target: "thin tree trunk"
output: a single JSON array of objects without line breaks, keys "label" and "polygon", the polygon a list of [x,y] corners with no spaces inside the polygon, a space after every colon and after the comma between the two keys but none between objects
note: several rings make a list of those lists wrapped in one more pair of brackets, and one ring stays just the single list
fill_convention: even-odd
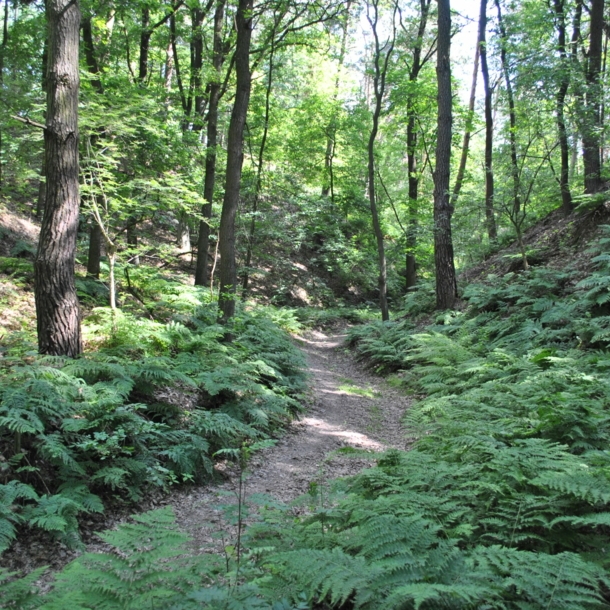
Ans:
[{"label": "thin tree trunk", "polygon": [[229,127],[225,192],[221,216],[219,236],[220,270],[219,320],[225,324],[235,314],[235,293],[237,279],[235,253],[235,218],[239,202],[243,156],[243,134],[250,96],[251,82],[249,55],[252,31],[252,18],[253,0],[239,0],[236,21],[237,40],[235,53],[236,93]]},{"label": "thin tree trunk", "polygon": [[74,272],[79,210],[78,113],[79,72],[79,42],[80,12],[77,0],[47,0],[47,18],[49,26],[49,58],[45,149],[48,181],[46,205],[35,263],[35,294],[37,319],[39,353],[75,357],[82,352],[79,305],[75,289]]},{"label": "thin tree trunk", "polygon": [[509,110],[509,122],[510,126],[509,137],[511,168],[513,183],[513,200],[512,209],[508,214],[515,229],[522,256],[524,270],[529,270],[529,265],[522,239],[522,226],[525,219],[525,210],[521,198],[521,190],[519,164],[517,145],[517,132],[516,111],[507,55],[506,50],[507,34],[505,29],[499,0],[495,0],[497,11],[501,42],[501,65],[505,81]]},{"label": "thin tree trunk", "polygon": [[254,238],[256,227],[256,218],[262,185],[262,178],[265,148],[268,136],[270,113],[270,103],[273,80],[274,59],[275,49],[275,26],[271,38],[271,44],[265,96],[265,104],[264,127],[257,162],[257,174],[253,204],[252,213],[248,235],[247,248],[242,286],[242,300],[246,298],[248,289],[249,277],[249,268],[251,264]]},{"label": "thin tree trunk", "polygon": [[[408,291],[414,288],[417,282],[417,269],[415,252],[417,247],[418,219],[418,200],[419,178],[417,163],[417,148],[418,140],[416,118],[416,110],[414,104],[414,93],[409,93],[407,100],[407,155],[408,177],[408,226],[406,234],[406,290]],[[413,85],[417,80],[423,66],[422,55],[423,41],[426,30],[431,0],[420,0],[420,18],[418,29],[417,41],[414,47],[411,69],[409,73],[410,91],[414,90]]]},{"label": "thin tree trunk", "polygon": [[[204,219],[200,222],[199,229],[195,278],[195,285],[204,286],[208,285],[208,257],[210,228],[209,221],[212,215],[212,204],[214,196],[218,132],[218,110],[221,93],[221,72],[224,61],[224,49],[222,33],[222,29],[224,18],[225,0],[218,0],[214,17],[213,67],[215,72],[213,80],[210,84],[209,93],[207,126],[207,145],[205,167],[204,190],[204,198],[206,202],[202,207],[202,215]],[[199,114],[201,103],[196,96],[195,105],[195,112]]]},{"label": "thin tree trunk", "polygon": [[556,116],[559,139],[561,160],[560,180],[560,186],[562,201],[562,210],[565,216],[569,215],[573,210],[572,199],[569,184],[569,146],[564,111],[565,101],[570,82],[570,66],[567,53],[566,40],[565,0],[554,0],[554,9],[557,19],[558,46],[561,62],[561,78],[556,97]]},{"label": "thin tree trunk", "polygon": [[601,123],[601,100],[602,96],[600,78],[603,47],[604,11],[604,0],[592,0],[591,5],[590,32],[590,40],[586,78],[587,83],[586,92],[586,113],[583,125],[583,156],[585,176],[585,192],[590,194],[600,191],[603,186],[601,175],[600,139]]},{"label": "thin tree trunk", "polygon": [[475,52],[474,67],[469,102],[469,106],[462,146],[461,156],[455,183],[451,199],[451,206],[455,208],[462,186],[464,180],[468,157],[469,147],[471,136],[473,123],[478,71],[479,69],[480,45],[478,41]]},{"label": "thin tree trunk", "polygon": [[479,22],[479,40],[481,71],[483,80],[485,101],[484,105],[485,125],[485,210],[487,231],[489,240],[494,241],[497,237],[497,231],[495,219],[494,202],[493,148],[493,118],[492,97],[487,58],[486,28],[487,24],[487,0],[481,0]]},{"label": "thin tree trunk", "polygon": [[[378,0],[373,0],[373,18],[369,13],[371,5],[367,5],[367,17],[374,37],[374,65],[373,88],[374,98],[373,123],[368,142],[368,192],[372,218],[373,228],[377,243],[379,276],[378,280],[379,294],[379,303],[383,321],[389,320],[389,310],[387,296],[387,267],[383,232],[381,227],[377,205],[375,182],[375,143],[378,131],[382,104],[385,93],[386,78],[389,61],[393,51],[396,33],[393,13],[392,27],[392,37],[384,43],[383,48],[380,44],[377,28],[378,24]],[[382,52],[384,56],[382,61]]]},{"label": "thin tree trunk", "polygon": [[321,193],[323,197],[328,197],[330,193],[332,203],[334,204],[334,184],[333,163],[336,145],[337,119],[337,115],[336,108],[341,80],[341,72],[343,68],[345,57],[350,15],[351,0],[349,0],[346,7],[346,13],[343,28],[339,58],[333,93],[333,105],[331,118],[327,127],[327,140],[325,156],[325,160],[324,179]]},{"label": "thin tree trunk", "polygon": [[436,293],[437,309],[449,309],[454,306],[457,293],[457,289],[451,228],[451,218],[453,210],[449,200],[449,192],[452,122],[452,101],[450,55],[451,27],[450,0],[438,0],[438,32],[437,55],[438,109],[437,128],[436,163],[434,174],[434,220],[435,224],[434,237],[436,280]]},{"label": "thin tree trunk", "polygon": [[[5,0],[3,23],[3,35],[2,42],[0,46],[0,88],[3,84],[4,76],[4,60],[5,60],[8,42],[8,25],[9,5],[8,7],[9,0]],[[3,146],[2,137],[2,132],[0,129],[0,186],[1,188],[4,182],[4,174],[3,167],[4,165],[2,157]]]}]

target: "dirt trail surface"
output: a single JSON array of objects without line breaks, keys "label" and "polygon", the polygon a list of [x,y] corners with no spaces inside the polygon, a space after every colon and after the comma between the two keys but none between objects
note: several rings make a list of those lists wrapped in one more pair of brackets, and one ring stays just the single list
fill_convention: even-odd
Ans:
[{"label": "dirt trail surface", "polygon": [[[409,405],[409,399],[387,385],[384,381],[368,372],[345,351],[344,343],[345,335],[337,334],[328,336],[320,332],[311,331],[296,339],[306,356],[311,388],[310,403],[303,417],[293,423],[276,445],[257,454],[248,468],[249,473],[246,480],[246,498],[255,494],[265,494],[283,502],[289,502],[306,493],[311,483],[354,474],[374,463],[375,453],[390,448],[405,448],[405,432],[401,425],[402,416]],[[218,504],[235,502],[239,481],[239,474],[236,470],[226,471],[227,481],[214,488],[198,488],[171,500],[179,525],[193,538],[193,548],[202,549],[212,543],[212,532],[228,528]],[[372,456],[357,457],[336,451],[344,447],[369,450]],[[227,534],[230,539],[235,534],[229,526]]]},{"label": "dirt trail surface", "polygon": [[[309,403],[301,419],[293,422],[275,446],[255,454],[249,466],[246,481],[246,499],[255,494],[265,494],[285,504],[308,492],[311,482],[326,482],[331,479],[354,474],[374,463],[375,453],[391,447],[405,448],[405,434],[401,426],[401,419],[410,400],[387,385],[384,381],[368,372],[346,352],[344,344],[345,335],[337,334],[328,336],[320,332],[311,331],[296,339],[306,356],[310,377]],[[236,504],[240,476],[238,470],[222,464],[218,467],[225,480],[219,484],[176,492],[171,495],[148,499],[141,507],[142,511],[170,504],[175,511],[178,525],[192,538],[192,552],[220,550],[224,545],[236,541],[237,528],[227,523],[220,505]],[[48,538],[33,532],[19,540],[1,557],[0,566],[26,573],[42,565],[52,567],[39,583],[46,590],[53,573],[79,554],[61,545],[49,544]],[[96,536],[95,532],[116,526],[134,512],[132,508],[128,513],[121,511],[85,520],[82,534],[88,552],[106,552],[111,549]],[[336,451],[346,447],[370,451],[371,455],[355,456]],[[216,534],[223,531],[222,539]]]}]

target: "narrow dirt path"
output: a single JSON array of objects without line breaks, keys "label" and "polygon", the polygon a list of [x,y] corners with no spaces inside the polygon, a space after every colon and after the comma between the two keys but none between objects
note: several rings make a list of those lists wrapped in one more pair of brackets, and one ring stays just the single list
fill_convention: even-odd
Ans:
[{"label": "narrow dirt path", "polygon": [[[391,447],[405,448],[405,439],[400,420],[409,404],[409,399],[400,394],[379,378],[369,373],[344,351],[345,334],[328,335],[312,330],[296,340],[306,356],[311,390],[306,412],[300,420],[293,422],[275,446],[257,453],[249,466],[246,481],[246,500],[256,494],[265,494],[285,504],[307,493],[311,482],[326,482],[331,479],[354,474],[374,463],[375,453]],[[142,511],[170,504],[175,512],[178,524],[192,539],[192,552],[219,550],[236,540],[237,528],[228,523],[220,505],[236,505],[239,476],[238,470],[227,467],[224,473],[226,480],[221,484],[175,492],[168,496],[150,497],[142,507]],[[52,568],[38,584],[47,589],[53,573],[80,554],[61,545],[49,544],[44,535],[34,535],[15,542],[12,548],[3,555],[0,565],[26,574],[43,564]],[[117,525],[128,517],[131,510],[88,520],[85,524],[84,538],[87,552],[105,552],[112,550],[93,533]],[[349,455],[336,451],[346,446],[369,451],[372,455]]]},{"label": "narrow dirt path", "polygon": [[[409,404],[409,399],[392,388],[382,380],[366,371],[343,348],[345,334],[328,335],[313,330],[297,339],[306,356],[309,370],[311,391],[310,404],[303,418],[292,423],[287,432],[275,446],[257,454],[249,465],[246,486],[246,498],[256,494],[265,494],[283,502],[289,502],[307,492],[311,483],[354,474],[373,464],[376,452],[389,448],[405,448],[405,433],[401,426],[401,419]],[[236,470],[226,471],[228,481],[214,488],[199,488],[175,497],[171,502],[181,527],[193,537],[193,547],[198,550],[214,545],[213,532],[223,529],[230,540],[236,533],[225,521],[219,505],[236,503],[239,475]],[[354,457],[337,451],[343,447],[351,447],[372,452],[371,456]]]}]

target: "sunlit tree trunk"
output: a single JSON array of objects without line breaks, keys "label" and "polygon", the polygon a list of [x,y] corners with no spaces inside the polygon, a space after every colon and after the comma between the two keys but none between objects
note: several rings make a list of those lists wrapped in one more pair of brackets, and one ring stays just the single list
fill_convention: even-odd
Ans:
[{"label": "sunlit tree trunk", "polygon": [[39,351],[44,354],[76,356],[82,352],[79,305],[75,290],[74,271],[79,209],[78,110],[79,76],[79,44],[80,10],[77,0],[47,0],[47,14],[49,38],[49,55],[45,141],[46,168],[48,181],[45,211],[35,263],[35,294]]},{"label": "sunlit tree trunk", "polygon": [[452,207],[449,200],[449,192],[452,122],[452,101],[450,55],[451,27],[450,0],[438,0],[438,32],[437,55],[438,110],[437,123],[436,165],[434,173],[434,240],[436,283],[436,300],[438,309],[449,309],[454,306],[457,293],[457,288],[451,227]]}]

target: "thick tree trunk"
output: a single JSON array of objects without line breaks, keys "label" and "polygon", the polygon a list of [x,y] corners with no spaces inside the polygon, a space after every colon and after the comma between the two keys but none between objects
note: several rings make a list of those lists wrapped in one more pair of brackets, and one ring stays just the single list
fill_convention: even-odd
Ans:
[{"label": "thick tree trunk", "polygon": [[602,95],[600,81],[603,47],[604,9],[604,0],[592,0],[591,5],[590,34],[590,41],[588,57],[586,97],[586,113],[583,125],[583,155],[585,178],[585,193],[595,193],[602,190],[600,141],[601,121],[601,103]]},{"label": "thick tree trunk", "polygon": [[79,40],[80,12],[77,0],[47,0],[47,15],[49,31],[49,58],[45,147],[48,184],[45,211],[35,263],[35,292],[39,351],[44,354],[61,355],[74,357],[82,352],[79,305],[75,290],[74,271],[79,208],[78,110],[79,74]]},{"label": "thick tree trunk", "polygon": [[[209,221],[212,215],[212,205],[214,194],[216,167],[216,152],[218,136],[218,110],[221,93],[221,72],[224,60],[222,29],[224,17],[225,0],[219,0],[217,4],[214,19],[213,66],[215,71],[214,79],[210,84],[208,106],[207,129],[207,145],[205,167],[204,190],[204,197],[206,202],[202,207],[202,214],[205,219],[200,222],[199,229],[196,267],[195,276],[195,285],[206,286],[208,282],[208,259],[210,228]],[[195,112],[200,113],[202,102],[195,99]]]},{"label": "thick tree trunk", "polygon": [[487,0],[481,0],[479,22],[479,40],[481,71],[484,87],[485,143],[484,161],[485,165],[485,210],[487,231],[489,240],[493,242],[497,237],[497,231],[495,219],[494,202],[493,150],[493,121],[492,92],[490,84],[487,56],[486,29],[487,25]]},{"label": "thick tree trunk", "polygon": [[225,323],[235,314],[235,293],[237,279],[235,253],[235,218],[239,202],[243,156],[243,134],[250,96],[251,82],[249,55],[252,31],[252,18],[253,0],[239,0],[236,18],[237,41],[235,55],[236,83],[236,93],[229,128],[227,152],[227,161],[225,191],[219,232],[220,272],[219,320]]},{"label": "thick tree trunk", "polygon": [[450,162],[451,152],[452,122],[452,102],[450,56],[451,26],[450,0],[438,0],[438,37],[437,58],[438,106],[437,129],[436,164],[434,175],[434,238],[436,281],[436,293],[437,309],[449,309],[454,306],[457,293],[457,289],[451,228],[451,218],[453,210],[449,200]]}]

